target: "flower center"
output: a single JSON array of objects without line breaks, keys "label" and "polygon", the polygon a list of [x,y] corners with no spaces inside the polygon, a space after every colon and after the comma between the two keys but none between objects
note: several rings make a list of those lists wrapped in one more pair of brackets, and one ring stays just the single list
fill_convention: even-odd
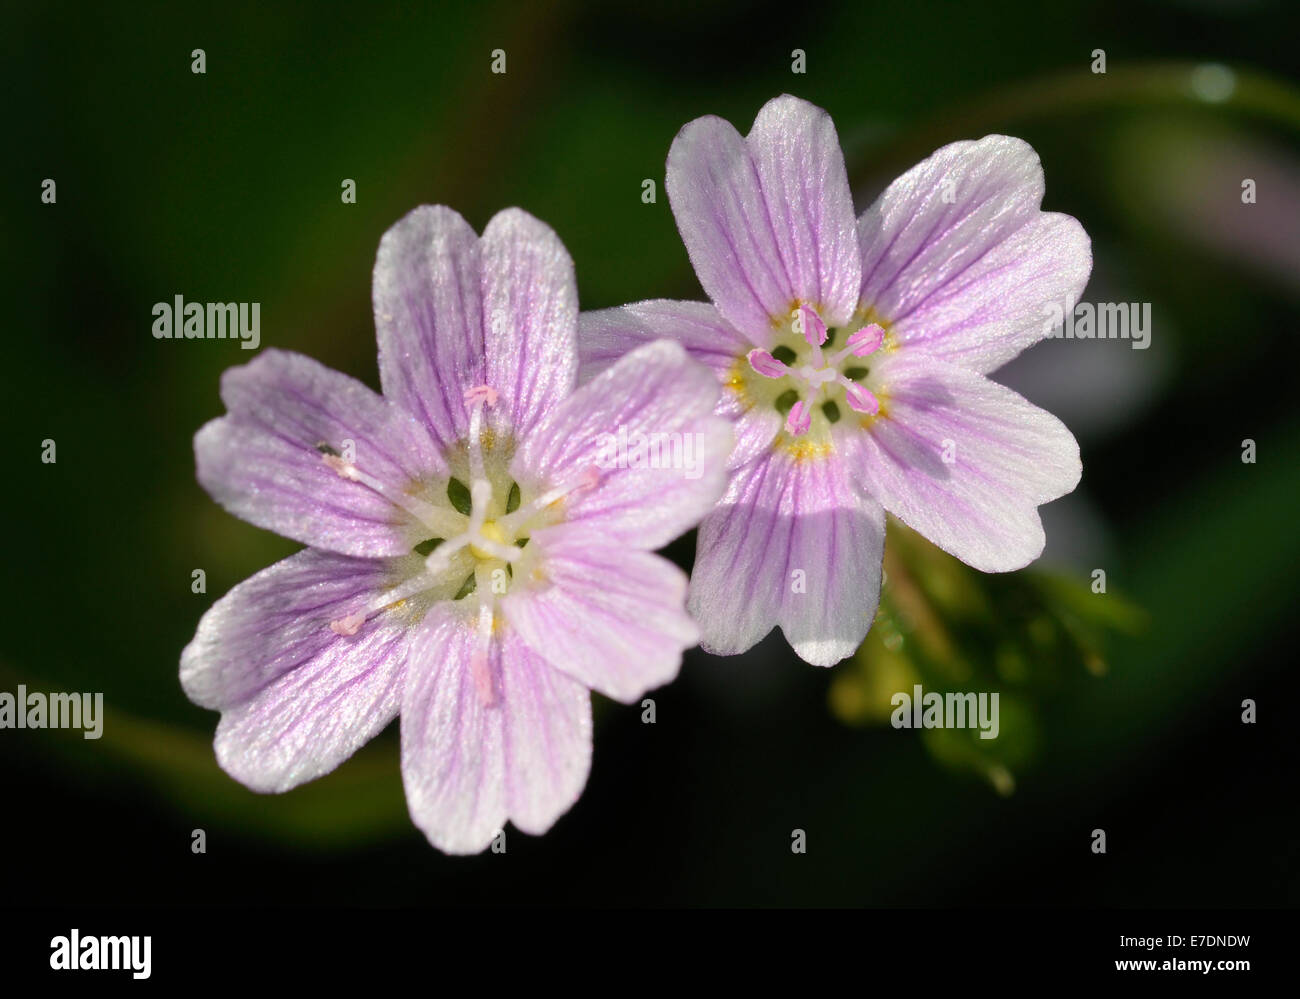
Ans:
[{"label": "flower center", "polygon": [[[497,521],[487,520],[479,527],[479,537],[483,540],[489,542],[493,548],[499,550],[501,546],[506,546],[514,543],[514,539],[508,535],[506,530]],[[479,560],[487,560],[497,557],[494,553],[471,540],[468,551]]]},{"label": "flower center", "polygon": [[[498,392],[485,385],[466,390],[463,401],[471,408],[470,425],[465,451],[468,467],[468,485],[455,476],[449,480],[445,507],[404,492],[397,494],[325,445],[321,449],[324,462],[340,476],[367,485],[413,515],[434,535],[414,549],[424,562],[410,578],[378,595],[357,611],[329,622],[329,628],[338,636],[355,637],[370,618],[415,599],[468,601],[476,607],[477,633],[471,668],[480,697],[487,706],[497,701],[488,662],[497,596],[505,594],[518,573],[526,575],[537,550],[527,545],[531,531],[557,522],[562,515],[556,504],[571,494],[588,489],[599,483],[599,472],[593,468],[531,498],[524,497],[519,484],[511,481],[507,468],[508,456],[484,425],[484,409],[496,404]],[[493,451],[490,468],[484,452]]]},{"label": "flower center", "polygon": [[858,412],[873,415],[879,411],[879,402],[873,393],[857,381],[868,372],[859,360],[875,352],[883,343],[884,329],[874,322],[849,335],[841,350],[829,354],[831,333],[815,309],[803,304],[792,313],[790,330],[784,338],[787,342],[777,345],[771,352],[757,348],[747,354],[750,367],[762,377],[778,381],[784,389],[775,396],[774,405],[786,415],[785,431],[795,436],[807,433],[811,426],[814,409],[819,406],[829,423],[838,420],[838,398],[842,397],[849,407]]}]

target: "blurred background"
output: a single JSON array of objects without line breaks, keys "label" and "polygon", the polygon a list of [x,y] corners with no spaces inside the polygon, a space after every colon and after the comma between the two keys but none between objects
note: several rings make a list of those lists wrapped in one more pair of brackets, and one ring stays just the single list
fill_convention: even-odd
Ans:
[{"label": "blurred background", "polygon": [[[1300,93],[1295,72],[1296,5],[1285,1],[1178,0],[745,4],[663,1],[652,4],[292,5],[23,6],[4,13],[4,269],[10,318],[3,379],[8,465],[0,690],[103,691],[107,716],[101,741],[72,732],[0,731],[7,902],[604,903],[712,905],[1285,905],[1300,898],[1295,722],[1300,455]],[[479,230],[497,209],[517,204],[554,226],[575,258],[584,309],[651,297],[701,298],[661,185],[673,134],[697,115],[719,113],[745,132],[762,102],[785,91],[827,107],[837,123],[861,211],[896,174],[948,141],[1004,131],[1033,143],[1047,171],[1046,208],[1078,216],[1092,237],[1096,264],[1086,301],[1152,303],[1152,343],[1048,340],[996,375],[1070,425],[1083,447],[1084,479],[1077,493],[1044,509],[1050,549],[1030,571],[983,578],[901,529],[891,534],[882,612],[860,655],[829,672],[800,663],[777,634],[741,658],[689,653],[679,680],[656,694],[657,724],[642,725],[640,709],[599,702],[593,771],[584,796],[544,839],[511,832],[507,855],[447,859],[428,846],[404,809],[395,726],[332,775],[281,797],[255,796],[218,770],[210,746],[217,715],[189,705],[177,682],[178,657],[204,610],[230,587],[298,547],[228,516],[195,484],[191,435],[220,412],[218,375],[252,356],[231,341],[157,341],[149,334],[155,301],[260,301],[262,345],[302,351],[378,387],[369,279],[380,234],[417,203],[451,204]],[[890,729],[889,693],[930,688],[1001,691],[1001,738]],[[1106,829],[1108,855],[1091,854],[1092,829]],[[791,854],[791,830],[806,830],[808,854]],[[57,204],[40,203],[43,179],[57,180]],[[206,830],[207,854],[191,854],[191,830]],[[506,50],[507,73],[490,73],[491,50]],[[1241,723],[1244,698],[1258,702],[1258,724]],[[45,438],[57,441],[57,464],[39,462]],[[694,538],[668,552],[689,567]],[[206,570],[207,593],[191,593],[193,569]],[[206,74],[190,72],[194,48],[205,49]],[[805,50],[806,74],[791,73],[792,50]],[[347,178],[356,180],[357,204],[339,199]]]}]

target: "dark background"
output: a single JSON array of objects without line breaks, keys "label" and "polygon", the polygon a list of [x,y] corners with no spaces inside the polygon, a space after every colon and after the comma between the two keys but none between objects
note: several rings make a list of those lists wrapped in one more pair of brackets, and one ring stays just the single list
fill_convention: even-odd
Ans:
[{"label": "dark background", "polygon": [[[670,1],[624,7],[589,4],[131,6],[116,10],[35,4],[4,14],[4,187],[6,530],[0,689],[104,691],[108,719],[99,742],[72,732],[0,731],[5,902],[634,903],[638,904],[1280,906],[1300,899],[1294,600],[1300,575],[1297,373],[1300,294],[1300,91],[1295,82],[1296,5],[1283,2],[709,4]],[[732,660],[689,653],[679,681],[656,694],[658,724],[642,725],[638,708],[599,704],[591,783],[574,809],[540,840],[511,832],[507,855],[448,859],[431,848],[405,815],[394,728],[330,776],[282,797],[257,797],[217,769],[209,744],[217,716],[188,704],[177,682],[178,653],[219,594],[297,547],[225,515],[194,482],[191,435],[219,412],[218,374],[252,356],[232,342],[153,340],[151,305],[172,299],[262,302],[262,345],[299,350],[377,386],[369,284],[380,234],[417,203],[451,204],[479,230],[497,209],[518,204],[555,227],[575,259],[584,309],[650,297],[700,297],[662,190],[663,162],[676,129],[699,114],[720,113],[745,132],[762,102],[785,91],[827,107],[840,129],[860,210],[899,172],[947,141],[1003,131],[1034,143],[1047,171],[1047,208],[1077,215],[1093,238],[1096,265],[1087,300],[1152,302],[1153,345],[1048,341],[997,376],[1065,419],[1082,443],[1085,476],[1078,492],[1045,511],[1050,548],[1041,568],[1084,595],[1092,568],[1107,568],[1106,610],[1048,615],[1083,640],[1016,656],[1045,585],[1034,573],[973,581],[995,610],[981,628],[955,628],[956,656],[1007,690],[998,758],[883,727],[871,703],[889,655],[872,647],[830,673],[799,663],[779,636]],[[1258,204],[1240,203],[1241,178],[1258,180]],[[341,179],[356,179],[358,204],[340,204]],[[42,439],[57,440],[58,464],[39,463]],[[1108,855],[1089,852],[1093,828],[1107,830]],[[1245,697],[1258,701],[1259,724],[1240,723]],[[792,829],[807,830],[808,854],[790,853]],[[508,73],[488,72],[494,48],[507,50]],[[190,73],[191,49],[206,50],[207,74]],[[791,49],[807,51],[807,74],[791,74]],[[39,202],[45,177],[57,180],[57,205]],[[208,593],[190,593],[192,569],[206,569]],[[194,828],[207,830],[207,855],[190,853]],[[658,203],[641,203],[642,179],[656,179]],[[1257,441],[1258,462],[1241,463],[1242,439]],[[1088,70],[1096,48],[1107,51],[1106,75]],[[689,566],[690,537],[670,551]]]}]

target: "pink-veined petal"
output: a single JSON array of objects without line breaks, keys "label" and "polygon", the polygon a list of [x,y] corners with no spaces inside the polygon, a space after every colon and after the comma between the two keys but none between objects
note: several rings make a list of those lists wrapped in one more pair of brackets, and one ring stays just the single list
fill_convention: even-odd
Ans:
[{"label": "pink-veined petal", "polygon": [[1073,490],[1081,477],[1078,445],[1064,424],[1013,391],[967,369],[901,351],[872,372],[883,398],[881,415],[869,419],[865,430],[837,424],[837,440],[852,461],[855,480],[895,516],[948,552],[983,572],[1018,570],[1039,557],[1045,541],[1037,507]]},{"label": "pink-veined petal", "polygon": [[878,603],[885,517],[877,502],[853,487],[844,463],[838,455],[798,456],[778,445],[769,455],[734,474],[725,497],[700,527],[696,560],[691,579],[689,606],[701,628],[704,649],[722,655],[738,654],[753,646],[775,625],[779,625],[797,654],[812,665],[829,666],[854,653],[872,624]]},{"label": "pink-veined petal", "polygon": [[663,337],[682,343],[692,358],[711,368],[723,388],[715,412],[735,421],[734,445],[727,466],[733,468],[749,463],[766,450],[782,427],[783,418],[772,406],[753,406],[740,388],[753,374],[747,355],[753,346],[709,303],[655,300],[582,314],[579,321],[580,379],[585,383],[633,349]]},{"label": "pink-veined petal", "polygon": [[730,423],[712,413],[720,391],[712,373],[673,341],[661,340],[636,349],[575,392],[543,420],[521,446],[511,465],[517,481],[532,483],[537,490],[552,489],[590,474],[599,480],[591,487],[575,491],[564,499],[565,519],[604,533],[611,541],[646,550],[657,549],[696,524],[723,491],[731,442]]},{"label": "pink-veined petal", "polygon": [[[229,414],[206,424],[194,438],[198,481],[228,511],[250,522],[306,544],[359,557],[402,555],[430,534],[409,510],[395,503],[419,478],[443,474],[444,464],[428,434],[406,411],[384,399],[361,383],[299,354],[267,349],[249,364],[227,370],[222,379],[222,396]],[[328,451],[350,455],[354,466],[381,486],[382,491],[341,476],[326,460]]]},{"label": "pink-veined petal", "polygon": [[837,134],[828,113],[788,94],[768,102],[759,113],[748,136],[742,138],[730,123],[710,115],[688,123],[673,141],[667,162],[666,187],[677,224],[700,282],[724,316],[758,346],[769,346],[775,321],[786,322],[797,301],[814,306],[830,326],[846,322],[856,306],[861,270],[860,255],[854,232],[852,199]]},{"label": "pink-veined petal", "polygon": [[524,437],[540,417],[572,392],[577,372],[577,294],[572,260],[554,230],[519,208],[498,212],[486,227],[480,245],[483,276],[484,339],[486,351],[486,383],[499,394],[501,413],[516,437]]},{"label": "pink-veined petal", "polygon": [[355,637],[341,637],[328,624],[363,607],[372,597],[413,570],[418,559],[392,560],[359,559],[308,549],[257,573],[217,601],[201,620],[195,636],[182,654],[180,675],[183,688],[194,703],[223,711],[214,742],[218,761],[235,779],[260,792],[284,791],[333,770],[391,721],[399,709],[410,638],[405,624],[382,616],[367,623]]},{"label": "pink-veined petal", "polygon": [[469,422],[462,394],[465,388],[485,382],[481,253],[478,236],[460,214],[443,206],[420,206],[406,215],[386,232],[380,242],[373,274],[373,300],[379,351],[379,368],[384,395],[422,419],[444,450],[467,435]]},{"label": "pink-veined petal", "polygon": [[410,816],[434,846],[448,853],[476,853],[486,848],[508,820],[527,833],[542,834],[578,799],[588,777],[591,752],[590,692],[581,684],[549,666],[507,627],[494,636],[488,664],[496,694],[490,704],[483,699],[469,666],[475,640],[474,616],[465,609],[444,604],[429,611],[412,646],[412,664],[401,713],[402,770]]},{"label": "pink-veined petal", "polygon": [[535,587],[517,588],[501,602],[508,622],[549,663],[591,688],[619,701],[630,702],[647,690],[671,681],[677,675],[683,651],[698,642],[698,630],[685,609],[687,582],[684,572],[658,555],[609,545],[603,536],[572,525],[559,525],[536,532],[529,543],[537,545],[546,581]]},{"label": "pink-veined petal", "polygon": [[619,307],[582,313],[579,318],[580,381],[585,383],[634,349],[659,339],[672,339],[682,344],[693,358],[709,367],[720,381],[724,381],[733,365],[751,349],[752,344],[709,303],[671,300],[649,300]]},{"label": "pink-veined petal", "polygon": [[980,372],[991,371],[1044,337],[1051,327],[1053,310],[1068,310],[1084,288],[1091,269],[1091,244],[1081,225],[1069,216],[1039,211],[1045,186],[1038,154],[1023,140],[992,134],[980,140],[956,142],[942,148],[894,181],[858,221],[863,260],[861,304],[887,320],[898,343]]}]

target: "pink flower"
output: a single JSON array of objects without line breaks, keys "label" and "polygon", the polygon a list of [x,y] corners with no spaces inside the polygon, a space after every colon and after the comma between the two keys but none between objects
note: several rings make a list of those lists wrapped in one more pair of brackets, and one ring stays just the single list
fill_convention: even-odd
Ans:
[{"label": "pink flower", "polygon": [[[181,659],[180,680],[192,701],[221,712],[214,748],[222,768],[255,791],[282,792],[334,769],[400,714],[403,777],[412,818],[436,847],[454,853],[482,851],[508,819],[523,831],[541,834],[578,798],[587,778],[592,742],[589,688],[626,702],[676,676],[682,651],[697,642],[697,628],[685,611],[686,576],[653,551],[698,522],[724,489],[731,428],[713,412],[719,392],[711,373],[670,340],[642,346],[581,388],[575,388],[577,300],[571,259],[551,229],[518,209],[499,213],[480,237],[450,209],[426,206],[409,214],[383,236],[373,276],[382,395],[301,355],[271,350],[222,377],[227,414],[202,428],[195,439],[199,481],[232,514],[311,546],[237,586],[206,613]],[[619,432],[696,435],[693,469],[601,463],[604,441]]]},{"label": "pink flower", "polygon": [[1045,184],[1038,157],[1022,140],[998,135],[947,145],[899,178],[856,221],[837,132],[825,111],[787,95],[765,104],[746,138],[716,116],[696,119],[678,133],[668,157],[666,184],[677,224],[710,304],[657,300],[581,316],[582,378],[588,378],[643,341],[672,336],[714,370],[725,391],[718,411],[738,421],[727,494],[701,526],[689,604],[701,626],[703,647],[718,654],[742,653],[778,624],[798,654],[810,663],[829,666],[852,653],[866,636],[878,603],[886,510],[974,568],[992,572],[1021,568],[1041,554],[1045,540],[1036,507],[1073,490],[1082,474],[1077,445],[1063,423],[984,376],[1045,336],[1046,306],[1078,299],[1091,269],[1090,242],[1076,219],[1039,210]]}]

